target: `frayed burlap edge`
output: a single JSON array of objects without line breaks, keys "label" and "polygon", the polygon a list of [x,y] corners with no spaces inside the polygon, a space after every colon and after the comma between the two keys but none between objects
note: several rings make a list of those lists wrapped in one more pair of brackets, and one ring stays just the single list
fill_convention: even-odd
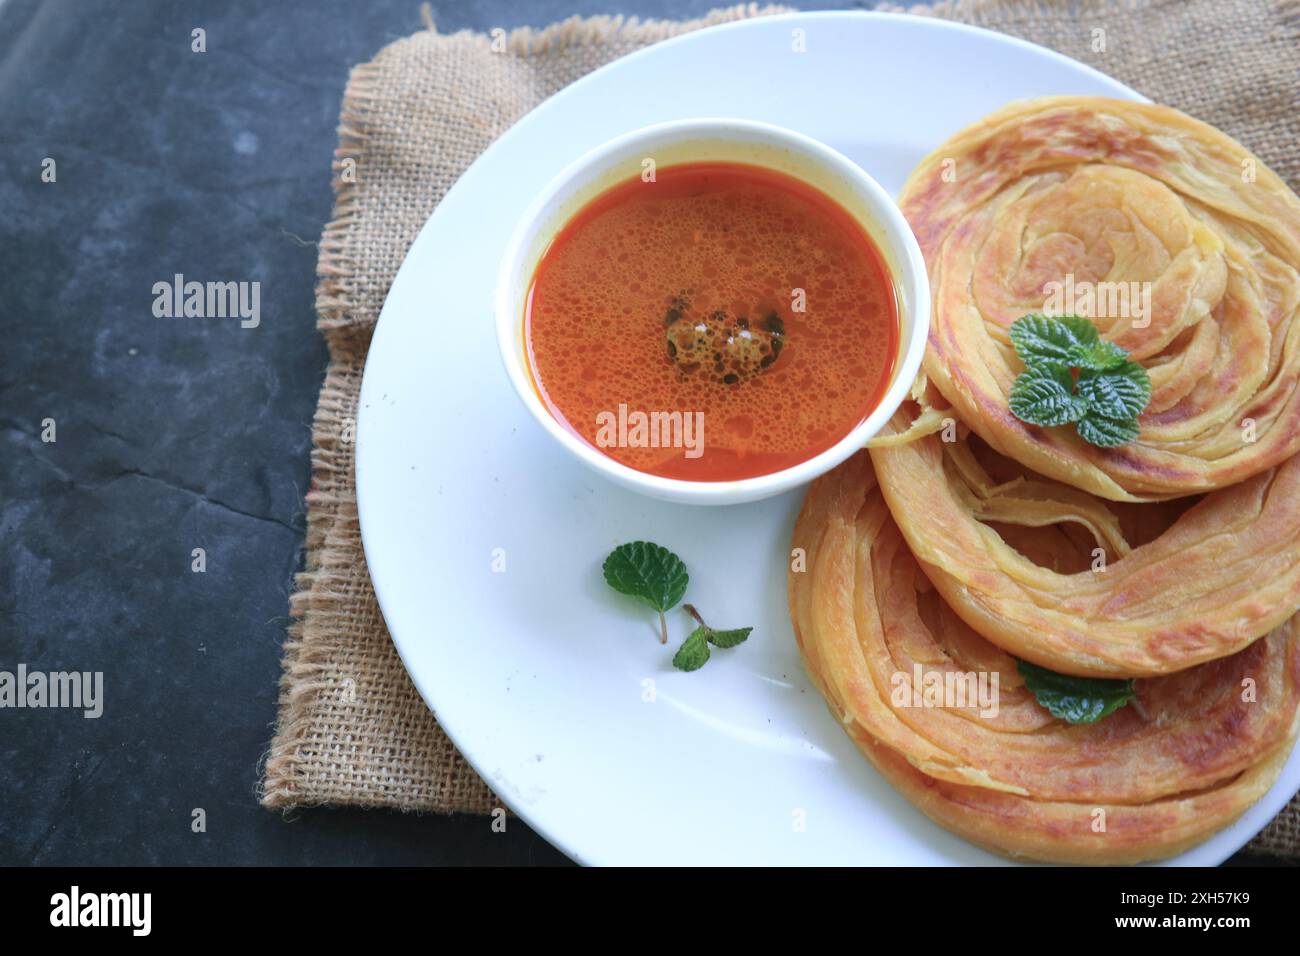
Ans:
[{"label": "frayed burlap edge", "polygon": [[[301,763],[315,727],[316,705],[321,695],[341,690],[324,673],[338,651],[338,635],[351,633],[356,624],[347,619],[351,578],[357,574],[357,548],[333,546],[336,540],[355,538],[359,529],[352,476],[353,458],[348,427],[355,419],[361,374],[374,326],[352,321],[359,308],[353,281],[358,265],[348,254],[348,235],[359,226],[354,172],[367,152],[367,119],[385,54],[415,39],[407,36],[388,45],[372,60],[351,70],[340,111],[339,138],[332,165],[335,208],[318,244],[317,326],[328,342],[329,364],[313,421],[312,486],[306,497],[307,511],[304,570],[296,576],[280,682],[279,711],[274,736],[263,758],[258,797],[264,807],[281,810],[328,804],[486,814],[501,804],[445,737],[435,743],[448,751],[443,772],[430,788],[410,780],[381,782],[383,796],[341,788],[338,796],[304,791]],[[691,21],[647,20],[621,16],[574,17],[543,28],[520,27],[505,33],[506,52],[517,57],[536,56],[567,47],[603,44],[636,47],[723,22],[784,12],[787,8],[749,3],[716,10]],[[489,46],[496,38],[468,30],[441,37]],[[437,32],[427,5],[421,11],[427,31]]]},{"label": "frayed burlap edge", "polygon": [[[906,6],[889,2],[878,3],[872,9],[876,11],[938,18],[979,26],[994,17],[1002,24],[1012,24],[1037,17],[1058,16],[1063,13],[1079,19],[1101,17],[1118,9],[1136,11],[1151,5],[1152,0],[936,0],[932,2]],[[1296,37],[1300,32],[1300,0],[1274,0],[1274,7],[1278,12],[1278,27],[1288,37]],[[1175,3],[1179,0],[1155,0],[1155,2]]]}]

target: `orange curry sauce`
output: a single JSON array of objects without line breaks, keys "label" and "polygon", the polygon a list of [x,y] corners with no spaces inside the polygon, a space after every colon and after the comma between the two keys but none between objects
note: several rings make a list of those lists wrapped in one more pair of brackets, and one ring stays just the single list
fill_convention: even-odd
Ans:
[{"label": "orange curry sauce", "polygon": [[[612,187],[587,204],[555,237],[538,264],[526,299],[525,340],[534,387],[555,418],[593,447],[635,469],[660,476],[699,481],[734,480],[771,473],[811,458],[835,444],[865,419],[884,395],[897,351],[898,319],[893,284],[870,238],[848,213],[823,193],[787,175],[753,166],[728,163],[691,163],[659,169],[653,183],[636,178]],[[636,412],[652,423],[638,430]]]}]

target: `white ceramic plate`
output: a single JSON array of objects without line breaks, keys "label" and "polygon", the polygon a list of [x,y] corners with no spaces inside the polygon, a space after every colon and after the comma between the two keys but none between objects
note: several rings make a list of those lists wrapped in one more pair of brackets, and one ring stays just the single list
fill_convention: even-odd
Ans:
[{"label": "white ceramic plate", "polygon": [[[509,234],[530,200],[568,161],[612,136],[653,123],[692,116],[730,116],[766,121],[804,132],[847,154],[895,195],[915,162],[952,132],[1016,98],[1069,93],[1141,98],[1118,82],[1053,52],[989,32],[916,17],[830,12],[757,19],[689,34],[621,59],[574,84],[530,113],[481,156],[450,191],[419,235],[390,291],[367,361],[358,425],[357,480],[364,545],[376,591],[395,643],[419,691],[467,758],[515,812],[572,858],[589,864],[989,864],[999,860],[932,824],[891,789],[852,745],[802,671],[785,605],[788,541],[802,492],[726,509],[657,503],[601,481],[544,434],[509,387],[497,350],[492,313],[493,280]],[[692,574],[688,597],[718,626],[755,625],[750,641],[689,674],[674,671],[650,615],[608,590],[600,575],[601,560],[618,543],[645,538],[681,554]],[[1187,864],[1218,864],[1261,828],[1300,786],[1300,760],[1293,754],[1278,785],[1235,825],[1176,861]],[[686,634],[689,620],[679,609],[669,616],[675,638]],[[795,29],[803,29],[807,52],[792,52]],[[455,360],[441,363],[449,335],[456,339]],[[505,573],[493,573],[493,554],[505,555]]]}]

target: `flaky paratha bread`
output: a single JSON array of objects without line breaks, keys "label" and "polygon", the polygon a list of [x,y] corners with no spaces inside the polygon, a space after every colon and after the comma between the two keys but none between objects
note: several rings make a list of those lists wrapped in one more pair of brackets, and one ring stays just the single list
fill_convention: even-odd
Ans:
[{"label": "flaky paratha bread", "polygon": [[[979,844],[1012,857],[1081,864],[1130,863],[1172,855],[1211,836],[1255,802],[1276,779],[1296,737],[1300,698],[1300,651],[1292,620],[1235,656],[1168,677],[1138,681],[1138,699],[1093,725],[1069,725],[1050,716],[1023,687],[1012,658],[975,634],[937,595],[908,549],[881,496],[867,453],[860,454],[811,485],[796,525],[792,545],[803,550],[807,563],[789,574],[789,598],[793,622],[807,671],[858,746],[894,785],[936,822]],[[922,672],[997,674],[997,712],[980,704],[917,706],[898,702],[899,677],[910,687],[918,664]]]},{"label": "flaky paratha bread", "polygon": [[[1261,473],[1300,451],[1300,199],[1248,150],[1221,132],[1168,107],[1090,97],[1047,97],[1010,105],[957,134],[921,162],[906,184],[899,202],[924,251],[933,289],[933,317],[924,370],[959,414],[989,445],[1046,475],[1112,500],[1148,500],[1218,489]],[[1042,428],[1022,423],[1007,409],[1010,387],[1022,367],[1006,337],[1012,320],[1047,309],[1059,314],[1081,312],[1148,369],[1154,390],[1135,443],[1109,450],[1085,444],[1071,427]]]},{"label": "flaky paratha bread", "polygon": [[[1112,502],[1038,475],[991,449],[954,420],[948,431],[870,449],[876,474],[893,516],[924,571],[956,613],[985,638],[1017,656],[1060,673],[1097,677],[1131,677],[1167,674],[1234,653],[1282,624],[1300,609],[1300,456],[1240,483],[1200,497],[1131,505]],[[895,415],[883,434],[909,436],[907,407]],[[924,417],[943,415],[930,408]]]}]

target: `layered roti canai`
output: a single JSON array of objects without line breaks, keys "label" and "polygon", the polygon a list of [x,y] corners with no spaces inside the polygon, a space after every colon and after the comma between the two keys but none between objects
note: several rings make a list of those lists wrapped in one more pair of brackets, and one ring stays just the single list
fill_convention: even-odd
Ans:
[{"label": "layered roti canai", "polygon": [[[1138,681],[1135,701],[1096,723],[1071,725],[1053,717],[1025,690],[1013,658],[979,636],[940,598],[908,548],[886,505],[865,451],[813,484],[799,516],[792,541],[808,555],[806,571],[789,574],[790,609],[807,670],[854,741],[884,775],[936,822],[986,847],[1012,856],[1067,863],[1129,863],[1172,855],[1206,838],[1235,819],[1271,786],[1292,748],[1300,722],[1300,652],[1293,619],[1237,654],[1172,676]],[[997,684],[996,701],[921,701],[916,676],[973,673]]]},{"label": "layered roti canai", "polygon": [[[1049,97],[1012,104],[953,136],[916,167],[899,200],[924,252],[931,278],[934,308],[925,371],[962,419],[991,446],[1043,474],[1107,498],[1132,501],[1191,494],[1225,487],[1272,468],[1300,450],[1300,199],[1245,147],[1213,128],[1169,107],[1100,98]],[[1091,317],[1104,337],[1125,349],[1149,371],[1153,392],[1134,444],[1108,450],[1087,445],[1072,432],[1029,426],[1008,412],[1007,397],[1020,368],[1006,332],[1014,319],[1043,311]]]},{"label": "layered roti canai", "polygon": [[[1044,477],[992,449],[976,435],[954,425],[951,442],[936,433],[871,450],[881,490],[916,558],[954,611],[1003,650],[1060,673],[1107,678],[1163,675],[1234,653],[1284,623],[1300,605],[1300,457],[1207,495],[1143,504],[1115,503]],[[906,411],[895,416],[890,432],[904,430]]]},{"label": "layered roti canai", "polygon": [[[1300,727],[1300,200],[1248,150],[1219,131],[1167,107],[1096,98],[1050,97],[1010,105],[955,135],[920,163],[899,200],[925,255],[933,296],[929,345],[910,399],[867,450],[813,483],[793,532],[788,602],[807,672],[854,743],[893,785],[935,822],[980,845],[1015,858],[1083,864],[1128,863],[1171,857],[1233,822],[1277,781]],[[1105,390],[1127,388],[1142,399],[1113,436],[1083,429],[1083,415],[1110,416]],[[1037,414],[1011,393],[1037,381],[1072,415]],[[1026,328],[1061,344],[1060,358],[1024,346]]]}]

